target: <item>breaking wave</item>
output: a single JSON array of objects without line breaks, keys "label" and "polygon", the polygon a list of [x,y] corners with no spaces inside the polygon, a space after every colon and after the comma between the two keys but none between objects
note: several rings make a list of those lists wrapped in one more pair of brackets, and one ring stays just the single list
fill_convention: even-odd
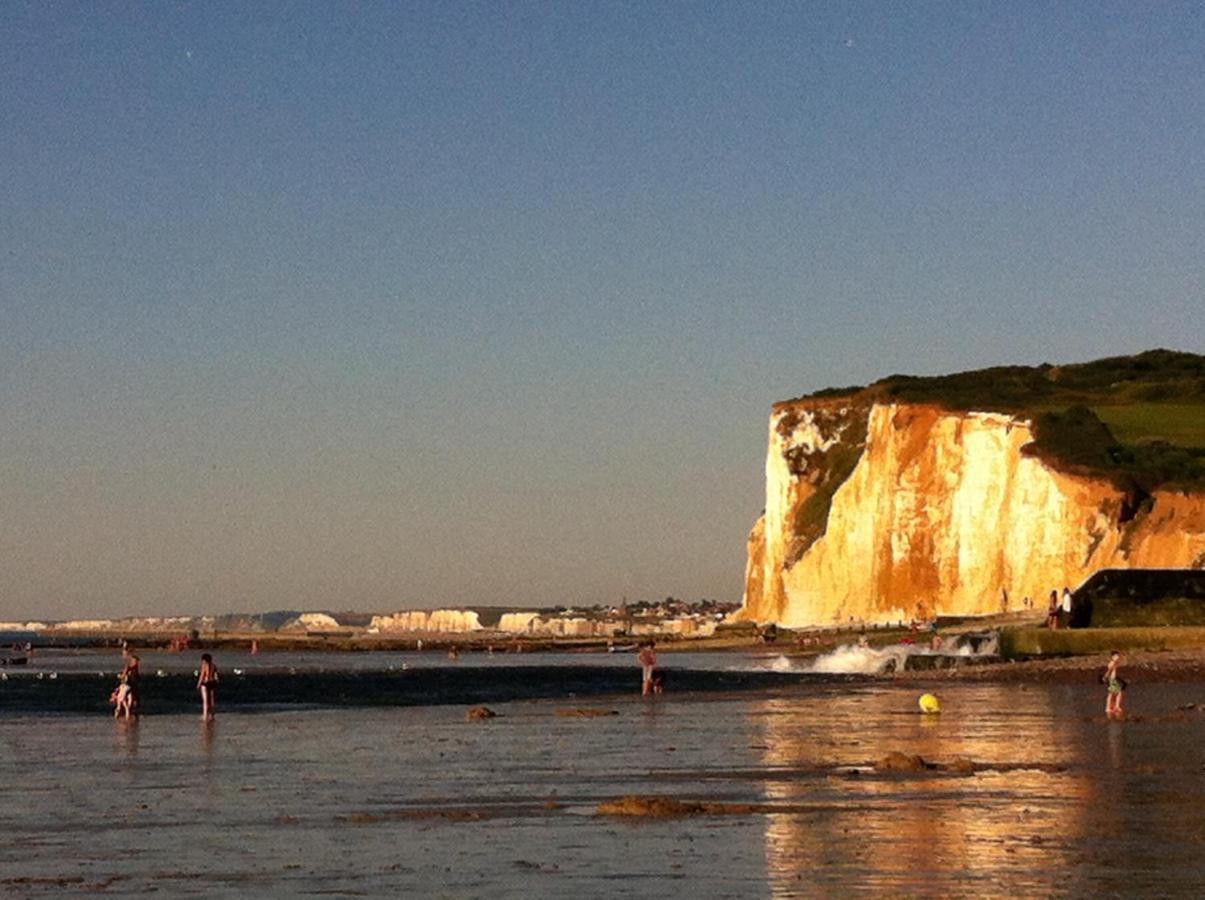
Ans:
[{"label": "breaking wave", "polygon": [[998,640],[995,633],[960,635],[952,639],[948,647],[938,650],[915,644],[895,644],[882,647],[873,647],[856,644],[846,644],[816,658],[805,671],[819,674],[879,674],[910,669],[930,669],[947,668],[961,660],[971,657],[994,657],[998,655]]}]

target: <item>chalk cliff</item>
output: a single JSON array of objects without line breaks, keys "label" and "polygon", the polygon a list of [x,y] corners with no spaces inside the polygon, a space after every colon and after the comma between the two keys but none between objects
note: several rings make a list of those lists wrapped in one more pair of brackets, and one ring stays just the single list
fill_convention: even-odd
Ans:
[{"label": "chalk cliff", "polygon": [[716,625],[714,618],[695,616],[683,616],[672,618],[625,619],[615,618],[592,618],[528,612],[504,613],[498,625],[498,630],[510,634],[549,637],[566,636],[581,637],[652,636],[662,635],[703,636],[714,634]]},{"label": "chalk cliff", "polygon": [[438,609],[434,610],[405,610],[389,615],[373,615],[370,625],[370,630],[382,632],[419,632],[464,633],[478,631],[483,627],[479,615],[476,611],[463,609]]},{"label": "chalk cliff", "polygon": [[300,614],[295,618],[281,626],[281,631],[327,631],[339,629],[341,626],[337,619],[327,613],[315,612],[308,612]]},{"label": "chalk cliff", "polygon": [[766,471],[766,507],[749,536],[745,599],[737,618],[793,626],[861,621],[890,622],[937,614],[987,614],[1024,608],[1026,596],[1041,610],[1051,589],[1075,585],[1101,567],[1205,567],[1205,494],[1160,488],[1136,498],[1111,478],[1058,469],[1033,450],[1035,437],[1032,418],[1009,413],[949,411],[936,404],[884,402],[864,391],[836,397],[812,397],[776,405],[771,416]]}]

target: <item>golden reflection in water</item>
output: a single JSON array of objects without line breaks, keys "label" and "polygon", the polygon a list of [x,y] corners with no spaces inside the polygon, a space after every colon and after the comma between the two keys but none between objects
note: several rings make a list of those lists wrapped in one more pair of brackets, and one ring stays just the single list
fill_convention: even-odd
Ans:
[{"label": "golden reflection in water", "polygon": [[[1007,873],[1011,882],[1052,889],[1074,863],[1070,847],[1082,835],[1085,806],[1093,801],[1097,790],[1079,758],[1085,747],[1082,721],[1059,710],[1049,692],[1020,690],[1011,685],[979,685],[944,698],[941,716],[924,716],[915,710],[915,697],[898,690],[768,700],[754,712],[764,729],[764,765],[785,770],[767,779],[765,790],[769,803],[801,805],[804,810],[768,814],[765,841],[768,875],[775,896],[813,894],[827,886],[868,886],[885,891],[972,890],[987,873]],[[936,772],[854,775],[841,767],[867,767],[894,750],[943,765],[963,757],[989,770],[970,775]]]},{"label": "golden reflection in water", "polygon": [[1107,723],[1107,736],[1108,756],[1110,764],[1114,769],[1124,768],[1124,724],[1115,720]]}]

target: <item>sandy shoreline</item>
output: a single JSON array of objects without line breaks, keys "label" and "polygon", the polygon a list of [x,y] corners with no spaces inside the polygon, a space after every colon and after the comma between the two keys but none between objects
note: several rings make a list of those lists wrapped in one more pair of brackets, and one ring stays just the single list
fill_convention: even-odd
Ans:
[{"label": "sandy shoreline", "polygon": [[[931,682],[965,681],[986,682],[1096,683],[1108,660],[1108,653],[1089,655],[1030,659],[984,663],[934,671],[907,671],[884,677],[898,681]],[[1124,653],[1122,672],[1131,684],[1205,681],[1205,648],[1187,650],[1137,651]]]}]

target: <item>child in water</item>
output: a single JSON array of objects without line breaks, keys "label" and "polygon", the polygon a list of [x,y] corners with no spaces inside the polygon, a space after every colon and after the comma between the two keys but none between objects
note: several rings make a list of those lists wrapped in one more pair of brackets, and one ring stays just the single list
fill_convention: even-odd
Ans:
[{"label": "child in water", "polygon": [[654,693],[653,674],[657,664],[657,659],[654,642],[650,640],[641,650],[637,657],[642,669],[642,695],[648,695]]},{"label": "child in water", "polygon": [[665,675],[663,669],[654,668],[651,679],[651,688],[653,693],[658,695],[664,693],[665,685]]},{"label": "child in water", "polygon": [[201,666],[197,686],[201,695],[203,710],[203,717],[208,718],[213,716],[216,708],[216,686],[218,682],[218,670],[209,653],[204,653],[201,658]]},{"label": "child in water", "polygon": [[131,687],[124,672],[119,677],[119,684],[110,697],[110,702],[115,706],[114,719],[123,716],[129,719],[132,715],[132,692]]},{"label": "child in water", "polygon": [[1102,680],[1107,689],[1106,714],[1109,718],[1120,718],[1124,716],[1123,705],[1123,700],[1126,681],[1120,677],[1119,670],[1122,658],[1119,651],[1113,650],[1110,654],[1110,659]]}]

